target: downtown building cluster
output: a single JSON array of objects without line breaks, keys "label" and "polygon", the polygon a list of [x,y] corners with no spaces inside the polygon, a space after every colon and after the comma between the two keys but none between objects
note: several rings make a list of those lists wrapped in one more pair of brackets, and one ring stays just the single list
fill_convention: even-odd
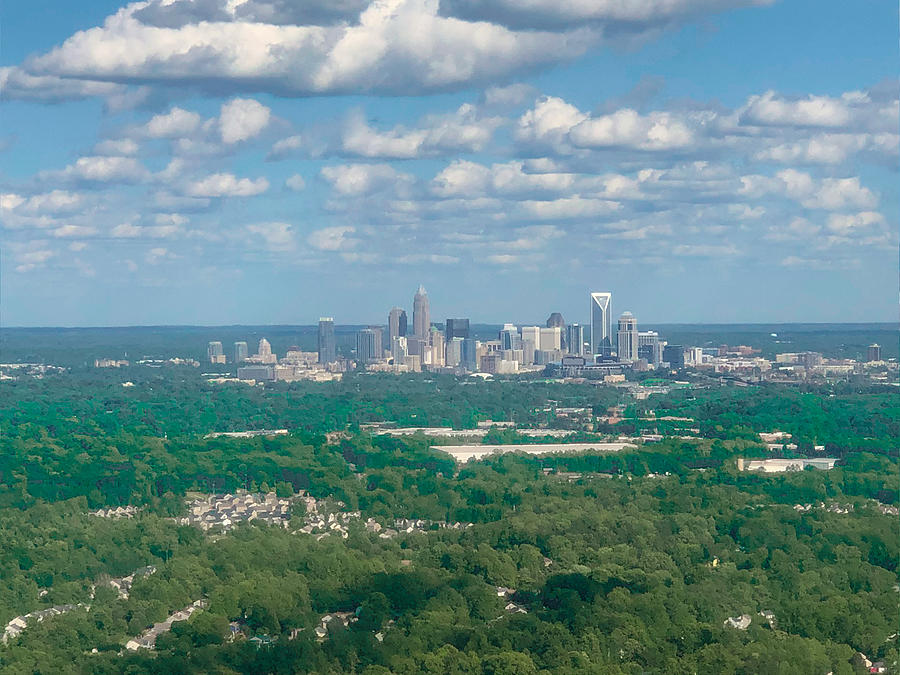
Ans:
[{"label": "downtown building cluster", "polygon": [[502,374],[547,370],[568,376],[614,375],[628,368],[648,369],[671,363],[675,368],[685,365],[681,347],[667,345],[654,331],[638,331],[636,318],[628,311],[622,315],[613,329],[611,292],[590,293],[590,324],[567,323],[559,312],[551,313],[543,326],[504,324],[494,339],[477,339],[468,318],[448,318],[442,323],[432,322],[429,296],[421,285],[413,297],[412,321],[404,308],[394,307],[388,312],[386,324],[369,326],[358,331],[351,354],[338,353],[333,317],[319,319],[316,352],[303,351],[298,347],[289,347],[285,356],[279,359],[265,338],[261,339],[254,354],[250,354],[247,341],[234,342],[232,359],[227,357],[222,342],[214,341],[208,344],[208,361],[213,364],[224,364],[230,361],[238,365],[237,379],[257,381],[312,379],[321,380],[333,379],[350,369],[359,368],[374,372],[419,372],[425,370],[436,372]]},{"label": "downtown building cluster", "polygon": [[[387,314],[387,324],[367,326],[356,332],[354,340],[338,349],[333,317],[321,317],[317,327],[317,351],[306,351],[291,345],[279,359],[266,338],[260,339],[253,355],[246,341],[236,341],[229,356],[219,340],[208,343],[208,361],[212,364],[236,363],[238,380],[248,382],[313,380],[324,381],[339,379],[344,372],[359,369],[371,372],[405,373],[426,371],[442,373],[500,375],[543,371],[550,377],[600,379],[611,382],[624,382],[626,371],[677,370],[686,368],[760,379],[798,380],[816,376],[848,376],[865,370],[856,361],[825,359],[819,353],[780,354],[773,362],[758,355],[760,350],[745,346],[694,347],[668,343],[655,331],[639,331],[636,317],[626,310],[614,322],[611,292],[590,292],[589,323],[567,323],[559,312],[552,312],[542,326],[505,324],[494,336],[476,336],[469,318],[448,318],[442,323],[432,321],[428,294],[421,285],[413,297],[412,321],[403,307],[393,307]],[[881,347],[872,344],[868,351],[868,364],[881,364]]]}]

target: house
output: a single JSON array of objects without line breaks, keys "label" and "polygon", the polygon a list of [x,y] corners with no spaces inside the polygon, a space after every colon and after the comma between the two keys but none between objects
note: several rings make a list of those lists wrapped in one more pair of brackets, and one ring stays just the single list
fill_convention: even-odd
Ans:
[{"label": "house", "polygon": [[747,630],[752,621],[751,617],[747,614],[743,614],[736,617],[729,617],[723,622],[726,627],[731,627],[740,630]]}]

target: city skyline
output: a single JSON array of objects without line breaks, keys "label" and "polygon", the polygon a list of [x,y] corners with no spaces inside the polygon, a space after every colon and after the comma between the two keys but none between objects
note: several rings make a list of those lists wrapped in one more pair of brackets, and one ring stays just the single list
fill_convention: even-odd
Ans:
[{"label": "city skyline", "polygon": [[[424,282],[434,308],[481,323],[497,315],[501,292],[507,320],[543,321],[531,308],[545,306],[586,323],[578,298],[583,287],[613,288],[620,308],[640,307],[648,322],[780,322],[883,321],[896,319],[898,90],[895,72],[897,7],[882,3],[740,0],[719,3],[673,0],[645,12],[559,5],[538,0],[526,11],[514,3],[401,0],[344,3],[326,12],[300,11],[270,0],[130,3],[102,0],[53,6],[52,23],[40,0],[4,7],[4,48],[0,56],[5,125],[0,135],[0,303],[5,326],[66,326],[314,324],[319,315],[353,316],[361,323],[382,322],[381,310],[360,311],[361,296],[407,304],[405,289]],[[429,26],[429,41],[416,42],[410,26]]]}]

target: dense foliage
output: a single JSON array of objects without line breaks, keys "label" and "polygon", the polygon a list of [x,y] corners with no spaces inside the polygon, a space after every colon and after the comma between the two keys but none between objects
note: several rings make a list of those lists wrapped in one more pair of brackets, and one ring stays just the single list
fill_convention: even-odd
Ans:
[{"label": "dense foliage", "polygon": [[[0,622],[47,606],[82,603],[70,612],[33,624],[0,649],[0,670],[17,675],[117,675],[199,673],[519,675],[533,673],[718,673],[860,673],[856,652],[896,662],[898,522],[883,506],[897,504],[896,399],[880,393],[800,392],[785,388],[696,389],[634,403],[607,387],[531,382],[352,376],[342,383],[259,387],[210,386],[191,369],[134,370],[90,371],[4,384],[0,395]],[[365,422],[471,427],[485,419],[560,426],[554,407],[587,407],[600,413],[615,403],[629,403],[622,424],[650,431],[653,415],[693,417],[701,435],[693,439],[669,438],[622,453],[532,456],[504,455],[458,467],[427,438],[374,436],[358,429]],[[241,525],[228,534],[206,534],[173,521],[188,491],[221,492],[238,489],[300,491],[344,501],[345,509],[363,512],[346,537],[316,537],[264,525]],[[776,428],[794,433],[803,444],[835,444],[843,459],[834,470],[770,475],[739,473],[734,458],[768,456],[756,432]],[[156,650],[123,651],[125,641],[201,597],[209,605],[159,638]],[[389,527],[397,516],[474,523],[463,529],[440,529],[383,538],[361,526],[368,516]],[[136,580],[126,600],[102,582],[152,563],[158,571]],[[204,438],[210,431],[288,427],[287,437]],[[133,519],[107,519],[87,514],[90,509],[119,503],[145,506]],[[313,632],[324,614],[350,611],[354,621],[330,623],[324,640]],[[744,613],[753,619],[745,632],[723,623]],[[522,440],[495,428],[492,441]],[[231,640],[228,622],[238,622],[242,632]],[[587,435],[609,431],[597,422]],[[758,612],[774,613],[771,626]],[[496,587],[515,589],[501,598]]]}]

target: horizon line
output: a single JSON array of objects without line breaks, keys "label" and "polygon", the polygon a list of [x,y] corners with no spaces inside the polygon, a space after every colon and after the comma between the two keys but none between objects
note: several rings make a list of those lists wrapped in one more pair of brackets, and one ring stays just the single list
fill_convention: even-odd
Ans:
[{"label": "horizon line", "polygon": [[[22,325],[0,326],[0,332],[7,330],[107,330],[153,328],[196,328],[200,329],[227,328],[317,328],[318,322],[313,323],[266,323],[256,324],[252,323],[208,324],[135,324],[113,325]],[[896,321],[761,321],[735,322],[683,322],[647,321],[638,323],[645,326],[862,326],[867,325],[896,327],[900,331],[900,322]],[[517,326],[541,325],[545,322],[482,322],[469,319],[472,326],[501,326],[505,323],[512,323]],[[387,325],[377,323],[363,322],[361,323],[334,323],[335,327],[366,328],[364,327]],[[587,326],[591,324],[587,322],[570,322]]]}]

